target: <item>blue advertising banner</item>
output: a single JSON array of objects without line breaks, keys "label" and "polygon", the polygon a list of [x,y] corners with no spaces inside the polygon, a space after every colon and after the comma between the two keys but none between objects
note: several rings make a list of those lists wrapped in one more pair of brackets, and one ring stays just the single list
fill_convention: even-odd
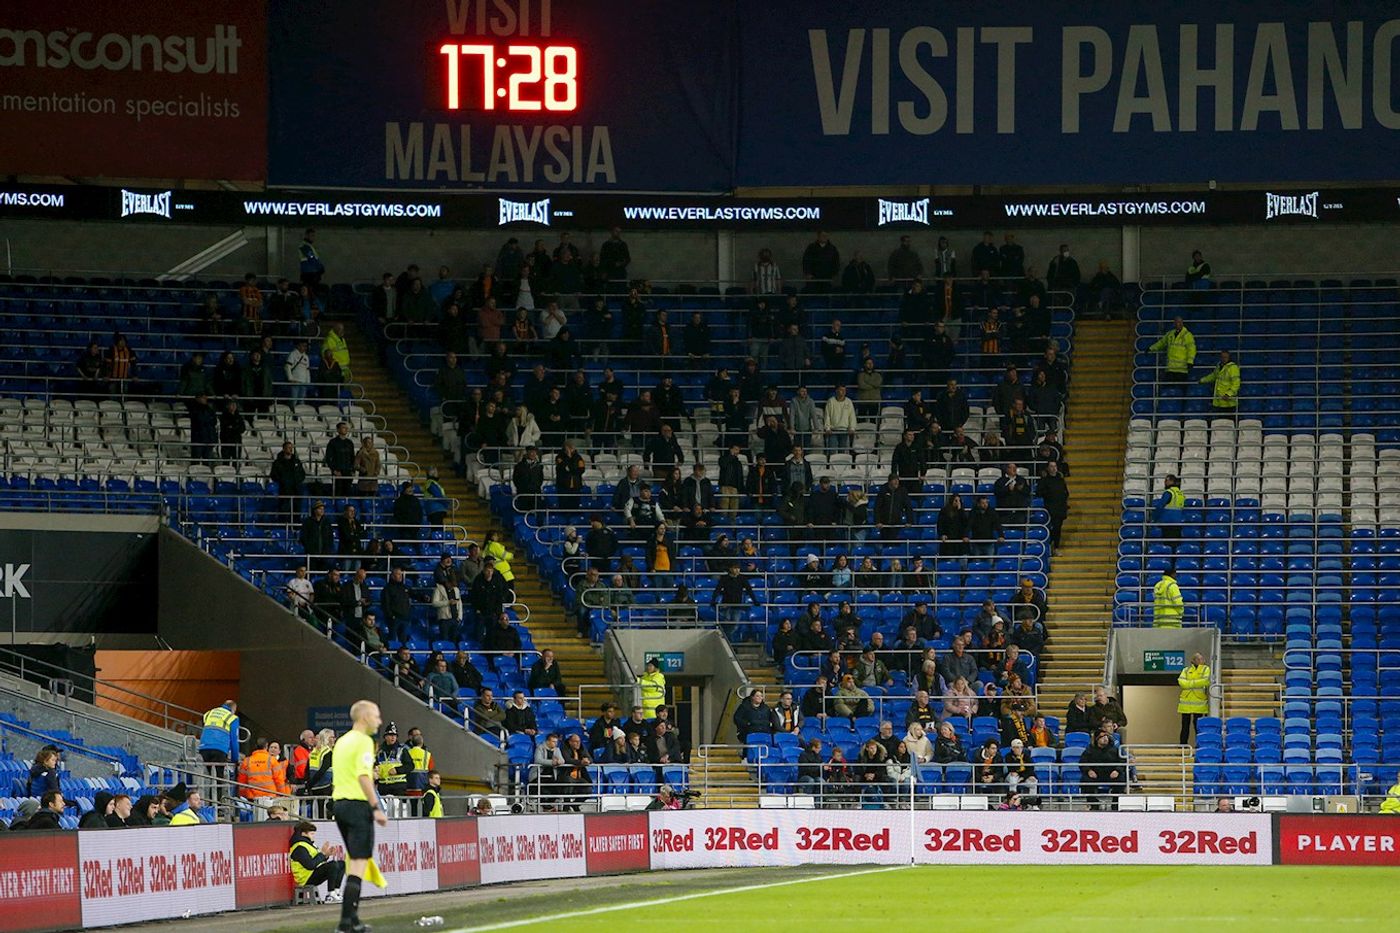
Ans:
[{"label": "blue advertising banner", "polygon": [[739,151],[735,179],[737,185],[948,184],[1101,184],[1379,180],[1400,177],[1400,7],[1392,1],[1266,4],[1236,0],[1166,4],[1137,1],[1072,4],[1006,0],[997,4],[888,1],[877,4],[773,0],[742,6]]},{"label": "blue advertising banner", "polygon": [[736,78],[734,5],[727,0],[682,8],[647,0],[611,6],[548,0],[285,0],[269,5],[269,74],[271,89],[268,183],[278,186],[391,188],[443,188],[722,191],[730,186],[733,174]]}]

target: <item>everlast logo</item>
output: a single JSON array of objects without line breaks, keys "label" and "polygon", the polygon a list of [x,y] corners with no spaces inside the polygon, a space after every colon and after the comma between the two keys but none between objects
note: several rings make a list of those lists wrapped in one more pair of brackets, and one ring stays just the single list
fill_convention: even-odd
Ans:
[{"label": "everlast logo", "polygon": [[924,198],[910,202],[902,201],[892,201],[881,198],[877,200],[878,206],[877,227],[900,222],[917,223],[928,227],[930,199]]},{"label": "everlast logo", "polygon": [[1305,216],[1315,219],[1319,218],[1319,192],[1315,191],[1309,194],[1297,195],[1280,195],[1266,192],[1266,220],[1271,220],[1283,216]]},{"label": "everlast logo", "polygon": [[121,211],[120,216],[124,218],[135,214],[151,214],[170,219],[172,215],[172,192],[168,191],[157,194],[145,194],[121,189]]},{"label": "everlast logo", "polygon": [[517,202],[498,197],[499,209],[499,220],[498,225],[504,225],[515,222],[531,222],[546,226],[550,226],[550,198],[532,202]]}]

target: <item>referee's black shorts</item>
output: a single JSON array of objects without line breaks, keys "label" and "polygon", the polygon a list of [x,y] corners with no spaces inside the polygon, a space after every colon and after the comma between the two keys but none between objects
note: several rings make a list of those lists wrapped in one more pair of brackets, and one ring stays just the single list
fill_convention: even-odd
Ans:
[{"label": "referee's black shorts", "polygon": [[368,802],[356,800],[333,800],[334,819],[343,841],[347,859],[367,859],[373,857],[374,835],[374,826],[373,812]]}]

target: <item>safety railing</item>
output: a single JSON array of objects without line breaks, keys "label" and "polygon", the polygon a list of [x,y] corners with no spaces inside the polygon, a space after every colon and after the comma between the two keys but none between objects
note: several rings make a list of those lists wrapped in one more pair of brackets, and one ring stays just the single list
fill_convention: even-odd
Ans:
[{"label": "safety railing", "polygon": [[[680,805],[763,807],[765,798],[790,798],[775,805],[816,808],[989,809],[1003,805],[1009,791],[1022,797],[1016,808],[1071,810],[1113,808],[1121,797],[1133,796],[1143,804],[1144,789],[1137,775],[1136,746],[1121,746],[1122,761],[1106,765],[1032,758],[1009,766],[1002,760],[985,769],[975,761],[921,762],[913,760],[892,772],[885,760],[865,761],[825,756],[818,762],[776,762],[768,746],[701,745],[688,763],[618,762],[592,759],[559,767],[532,763],[501,766],[498,786],[511,786],[513,800],[522,811],[643,809],[657,806],[659,789],[670,786]],[[1154,809],[1190,808],[1193,795],[1188,764],[1178,786],[1145,791],[1161,801]],[[734,759],[751,762],[736,773]]]},{"label": "safety railing", "polygon": [[13,753],[8,740],[11,735],[47,746],[51,745],[58,748],[64,757],[73,756],[91,759],[105,764],[111,767],[113,774],[119,776],[125,773],[127,764],[121,757],[72,741],[55,736],[48,732],[36,730],[13,722],[0,720],[0,752]]}]

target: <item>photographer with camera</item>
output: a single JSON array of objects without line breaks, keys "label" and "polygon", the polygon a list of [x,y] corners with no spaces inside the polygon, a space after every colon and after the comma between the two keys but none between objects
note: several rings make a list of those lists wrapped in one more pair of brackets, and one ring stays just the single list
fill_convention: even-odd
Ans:
[{"label": "photographer with camera", "polygon": [[669,784],[662,784],[659,788],[656,796],[647,806],[647,811],[666,810],[678,810],[686,808],[692,800],[700,796],[699,792],[690,790],[678,792]]}]

